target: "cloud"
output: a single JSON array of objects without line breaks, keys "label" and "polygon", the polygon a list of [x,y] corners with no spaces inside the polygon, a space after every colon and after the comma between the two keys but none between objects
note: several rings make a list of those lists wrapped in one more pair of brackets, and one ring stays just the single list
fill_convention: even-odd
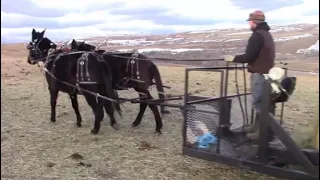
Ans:
[{"label": "cloud", "polygon": [[11,39],[28,40],[30,39],[32,27],[41,30],[47,27],[46,36],[54,40],[61,40],[71,38],[80,38],[92,36],[104,36],[114,34],[137,34],[142,33],[155,34],[159,34],[218,28],[234,28],[247,27],[245,20],[250,12],[259,9],[265,12],[268,23],[272,24],[287,23],[319,23],[319,2],[312,0],[273,0],[261,2],[252,0],[226,0],[217,2],[210,0],[192,0],[188,1],[172,0],[151,1],[149,0],[82,0],[81,3],[77,0],[17,0],[13,1],[9,0],[3,0],[1,3],[1,38],[6,41]]}]

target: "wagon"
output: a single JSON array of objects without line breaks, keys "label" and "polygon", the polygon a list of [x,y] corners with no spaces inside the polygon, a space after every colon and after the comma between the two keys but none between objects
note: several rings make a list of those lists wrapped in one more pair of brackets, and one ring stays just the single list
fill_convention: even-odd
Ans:
[{"label": "wagon", "polygon": [[[236,110],[243,103],[245,106],[250,105],[250,93],[230,95],[227,94],[229,70],[238,67],[217,67],[215,68],[187,68],[185,71],[185,92],[183,114],[184,119],[183,128],[183,154],[189,156],[245,169],[267,174],[273,176],[289,179],[319,179],[318,162],[319,164],[319,151],[308,149],[301,149],[290,136],[281,125],[284,109],[284,101],[280,105],[281,110],[279,116],[279,121],[275,117],[275,104],[270,104],[270,84],[265,81],[261,111],[260,138],[258,142],[248,142],[241,131],[241,127],[248,123],[248,118],[252,124],[253,114],[251,110],[247,113],[241,117],[240,112]],[[221,76],[220,96],[214,98],[210,97],[188,96],[188,79],[190,71],[213,71],[220,72]],[[205,123],[211,132],[217,135],[217,143],[208,150],[199,149],[189,144],[193,139],[192,133],[188,133],[188,129],[193,129],[197,121],[201,121]],[[289,165],[297,165],[302,166],[302,171],[286,168]],[[276,144],[269,143],[274,134],[281,141]],[[193,109],[188,108],[193,106]]]},{"label": "wagon", "polygon": [[[290,179],[319,179],[319,173],[318,169],[319,159],[319,151],[308,149],[301,149],[282,125],[284,108],[284,102],[280,103],[274,103],[270,102],[271,90],[270,82],[265,81],[261,111],[260,136],[259,141],[253,142],[249,142],[242,130],[243,126],[253,123],[253,118],[254,114],[251,108],[251,94],[245,89],[245,93],[228,94],[228,83],[230,70],[245,70],[245,67],[228,66],[206,68],[202,67],[188,68],[185,69],[185,75],[183,104],[179,105],[170,103],[147,102],[170,107],[180,108],[184,119],[182,131],[183,142],[182,149],[183,155],[214,162],[231,166],[238,168],[266,174],[276,177]],[[220,93],[218,97],[209,97],[189,95],[189,80],[191,71],[203,71],[216,72],[220,74]],[[206,148],[199,148],[199,144],[197,144],[197,138],[201,133],[198,127],[202,125],[206,127],[207,131],[215,135],[217,142]],[[279,119],[275,118],[276,106],[279,106],[281,113],[276,115]],[[273,137],[277,137],[278,142],[273,142]],[[292,166],[299,167],[299,170],[291,168]]]}]

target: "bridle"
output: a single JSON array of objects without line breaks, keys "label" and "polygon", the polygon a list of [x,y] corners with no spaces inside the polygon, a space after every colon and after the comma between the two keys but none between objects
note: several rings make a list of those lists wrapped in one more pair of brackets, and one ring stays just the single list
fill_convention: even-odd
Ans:
[{"label": "bridle", "polygon": [[39,41],[35,42],[37,39],[36,39],[32,42],[29,43],[27,47],[27,49],[31,50],[30,49],[33,51],[36,51],[38,55],[39,54],[42,55],[42,53],[40,49],[39,50],[39,45],[43,40],[45,38],[40,39]]},{"label": "bridle", "polygon": [[[32,53],[38,55],[43,58],[41,58],[34,60],[29,53],[29,58],[33,65],[34,64],[38,64],[39,67],[39,62],[46,60],[47,60],[47,59],[50,55],[51,54],[54,52],[55,52],[56,48],[49,48],[48,50],[45,50],[42,52],[39,47],[40,43],[46,38],[43,38],[39,40],[40,41],[34,42],[34,41],[29,43],[27,46],[28,51],[29,50],[31,50],[34,52]],[[48,51],[48,52],[47,56],[42,57],[43,55],[46,51]],[[53,42],[50,43],[54,44]],[[34,53],[35,52],[37,53]]]}]

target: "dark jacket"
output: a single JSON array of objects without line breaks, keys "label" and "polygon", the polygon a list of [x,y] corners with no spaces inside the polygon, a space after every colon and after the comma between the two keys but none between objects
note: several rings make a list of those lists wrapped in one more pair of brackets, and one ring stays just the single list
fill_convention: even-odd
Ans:
[{"label": "dark jacket", "polygon": [[252,73],[254,73],[267,74],[272,67],[273,67],[275,58],[275,46],[272,35],[269,33],[270,28],[267,23],[266,24],[265,22],[258,25],[253,32],[248,42],[248,44],[245,51],[245,54],[235,56],[234,62],[244,63],[248,63],[248,71]]}]

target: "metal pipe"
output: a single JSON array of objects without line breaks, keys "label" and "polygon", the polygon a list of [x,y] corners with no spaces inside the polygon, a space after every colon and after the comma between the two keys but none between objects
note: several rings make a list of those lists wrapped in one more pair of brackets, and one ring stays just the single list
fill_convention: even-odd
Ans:
[{"label": "metal pipe", "polygon": [[186,147],[186,143],[187,139],[186,140],[187,128],[187,110],[186,108],[188,100],[188,86],[189,74],[189,70],[187,67],[185,70],[185,75],[184,92],[184,100],[182,112],[183,112],[183,120],[184,118],[183,122],[182,131],[183,142],[182,145],[183,143],[183,148]]},{"label": "metal pipe", "polygon": [[[248,116],[248,107],[247,96],[244,96],[245,106],[246,123],[248,126],[249,122],[247,121],[249,121]],[[246,95],[247,91],[247,88],[246,75],[245,69],[244,69],[243,70],[244,84],[244,92]],[[246,65],[242,64],[243,69],[245,67],[245,66]]]},{"label": "metal pipe", "polygon": [[[281,108],[280,119],[280,125],[284,124],[283,123],[283,119],[284,107],[284,103],[286,102],[282,102],[281,104]],[[287,73],[288,69],[287,68],[283,68],[285,69],[285,77],[287,77]]]}]

